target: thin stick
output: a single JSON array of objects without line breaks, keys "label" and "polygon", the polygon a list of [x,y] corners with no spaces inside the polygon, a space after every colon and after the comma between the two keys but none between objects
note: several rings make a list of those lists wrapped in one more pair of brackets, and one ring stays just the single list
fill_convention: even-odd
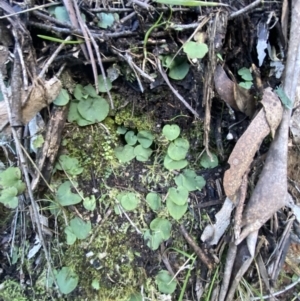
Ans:
[{"label": "thin stick", "polygon": [[[59,46],[51,56],[46,63],[41,71],[38,76],[39,78],[43,78],[48,69],[59,53],[64,47],[67,44],[61,43]],[[68,36],[65,40],[65,41],[69,41],[71,38],[71,36]]]},{"label": "thin stick", "polygon": [[229,19],[232,19],[236,17],[246,13],[257,6],[262,2],[264,1],[262,0],[257,0],[255,1],[249,5],[238,11],[233,13],[229,16]]},{"label": "thin stick", "polygon": [[74,0],[73,0],[73,4],[77,17],[81,30],[82,30],[86,46],[87,46],[89,57],[92,67],[94,77],[95,87],[97,94],[99,93],[98,75],[98,71],[96,65],[95,58],[94,60],[94,55],[92,49],[91,43],[89,38],[87,28],[85,24],[82,19],[79,8],[76,1]]},{"label": "thin stick", "polygon": [[190,236],[183,225],[180,225],[179,229],[181,233],[184,237],[188,243],[193,249],[197,255],[200,260],[211,270],[213,268],[213,264],[209,258],[208,257],[196,243]]},{"label": "thin stick", "polygon": [[13,16],[14,16],[28,12],[37,10],[43,8],[52,6],[61,4],[58,2],[55,3],[51,3],[38,6],[35,6],[35,7],[20,11],[21,12],[16,12],[8,15],[2,16],[1,15],[0,20],[3,19]]},{"label": "thin stick", "polygon": [[86,30],[89,35],[89,36],[91,40],[96,53],[98,63],[100,67],[101,73],[102,74],[105,87],[106,91],[108,94],[110,101],[111,105],[111,109],[114,109],[114,105],[112,97],[110,92],[108,88],[107,82],[107,78],[105,72],[102,62],[100,54],[98,45],[95,40],[91,33],[86,24],[84,24]]},{"label": "thin stick", "polygon": [[267,295],[258,297],[250,298],[251,301],[266,299],[267,299],[278,296],[279,295],[286,292],[295,286],[300,283],[300,276],[295,283],[294,281],[292,284],[291,284],[287,286],[283,289],[280,291]]},{"label": "thin stick", "polygon": [[28,79],[26,69],[22,52],[19,42],[17,34],[15,30],[16,29],[12,29],[12,31],[15,41],[15,46],[17,50],[19,56],[21,67],[22,65],[23,82],[23,86],[25,91],[29,90],[28,89]]}]

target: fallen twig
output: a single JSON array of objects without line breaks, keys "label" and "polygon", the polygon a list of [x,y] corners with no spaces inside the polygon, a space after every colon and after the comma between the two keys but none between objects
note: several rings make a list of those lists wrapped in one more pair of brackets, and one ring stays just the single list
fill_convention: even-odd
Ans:
[{"label": "fallen twig", "polygon": [[213,264],[211,260],[209,258],[203,251],[190,236],[183,225],[180,225],[179,229],[182,234],[188,243],[193,249],[199,258],[210,270],[213,268]]},{"label": "fallen twig", "polygon": [[[43,78],[48,69],[59,53],[64,47],[66,45],[63,43],[61,43],[54,52],[51,56],[47,61],[46,63],[41,71],[38,76],[39,78]],[[71,38],[71,36],[68,36],[65,40],[65,41],[69,41]]]},{"label": "fallen twig", "polygon": [[232,19],[237,17],[241,15],[246,13],[257,6],[262,2],[264,1],[262,0],[257,0],[253,2],[247,6],[240,10],[229,15],[229,19]]}]

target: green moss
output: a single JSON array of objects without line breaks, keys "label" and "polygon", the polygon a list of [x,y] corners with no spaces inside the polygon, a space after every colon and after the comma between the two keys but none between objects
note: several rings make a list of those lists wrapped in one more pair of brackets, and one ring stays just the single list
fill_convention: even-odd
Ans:
[{"label": "green moss", "polygon": [[1,287],[4,287],[0,290],[0,294],[1,300],[6,301],[26,301],[28,300],[22,290],[21,286],[17,283],[13,281],[9,280],[5,280],[1,285]]},{"label": "green moss", "polygon": [[114,123],[111,118],[107,118],[103,125],[99,124],[79,128],[75,126],[68,130],[68,132],[64,139],[65,149],[64,151],[70,156],[78,159],[84,170],[80,178],[88,180],[91,178],[91,170],[93,170],[95,177],[102,177],[108,166],[109,167],[117,165],[117,161],[114,155],[114,149],[117,144],[119,138],[114,127]]},{"label": "green moss", "polygon": [[149,115],[144,114],[136,115],[132,113],[132,110],[130,105],[128,105],[128,106],[119,111],[115,114],[115,123],[118,125],[123,125],[129,129],[136,129],[137,131],[146,130],[153,131],[154,129],[154,125],[153,121],[151,122]]},{"label": "green moss", "polygon": [[[117,216],[100,226],[97,236],[93,239],[89,245],[86,245],[86,242],[74,244],[67,249],[64,254],[63,265],[73,268],[80,277],[79,290],[82,291],[82,299],[87,298],[87,300],[111,300],[118,301],[125,300],[135,291],[139,291],[146,279],[146,274],[143,268],[137,266],[135,253],[129,238],[138,234],[130,231],[129,223]],[[92,286],[92,280],[97,279],[101,288],[97,291]],[[85,254],[89,254],[88,258]]]}]

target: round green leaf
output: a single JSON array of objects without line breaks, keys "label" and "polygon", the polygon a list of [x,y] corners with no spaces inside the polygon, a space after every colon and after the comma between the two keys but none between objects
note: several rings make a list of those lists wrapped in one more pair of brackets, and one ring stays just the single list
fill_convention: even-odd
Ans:
[{"label": "round green leaf", "polygon": [[182,169],[187,166],[188,163],[187,160],[183,160],[177,161],[172,160],[167,154],[164,159],[164,167],[169,170],[178,170]]},{"label": "round green leaf", "polygon": [[83,239],[87,238],[91,230],[91,222],[89,221],[86,222],[81,219],[82,218],[76,217],[70,221],[70,226],[72,230],[72,231],[78,239]]},{"label": "round green leaf", "polygon": [[212,161],[210,158],[207,153],[204,153],[201,158],[200,163],[202,167],[207,168],[213,168],[217,166],[218,166],[219,163],[218,160],[217,156],[214,154],[212,154]]},{"label": "round green leaf", "polygon": [[61,89],[60,93],[58,95],[54,101],[53,102],[54,104],[58,106],[62,106],[66,105],[69,101],[70,97],[68,91],[65,89]]},{"label": "round green leaf", "polygon": [[0,173],[0,188],[3,189],[7,188],[14,187],[17,189],[18,194],[22,193],[25,189],[26,188],[25,184],[21,181],[21,172],[19,168],[15,167],[8,167],[8,168],[1,172]]},{"label": "round green leaf", "polygon": [[196,59],[201,59],[205,56],[208,51],[208,48],[206,44],[204,43],[199,43],[191,41],[190,41],[186,43],[185,43],[183,47],[184,52],[187,54],[190,59],[193,59],[198,58]]},{"label": "round green leaf", "polygon": [[184,62],[179,65],[176,65],[169,70],[168,75],[171,78],[175,80],[181,80],[185,78],[188,73],[190,66],[187,62]]},{"label": "round green leaf", "polygon": [[150,224],[150,229],[155,233],[160,233],[162,238],[165,240],[169,239],[171,235],[171,229],[172,225],[171,224],[167,219],[159,218],[155,218]]},{"label": "round green leaf", "polygon": [[62,294],[68,294],[71,292],[77,287],[79,279],[78,275],[72,270],[68,267],[63,267],[58,273],[56,276],[56,280],[60,291]]},{"label": "round green leaf", "polygon": [[158,211],[161,206],[161,199],[160,195],[154,192],[149,192],[146,197],[146,201],[151,209],[154,211]]},{"label": "round green leaf", "polygon": [[170,143],[170,144],[167,151],[168,156],[173,160],[178,161],[182,160],[185,158],[189,148],[189,144],[188,140],[181,138],[177,138],[177,139]]},{"label": "round green leaf", "polygon": [[67,237],[65,238],[67,239],[66,243],[69,245],[73,245],[75,242],[77,238],[76,237],[76,236],[73,232],[72,228],[69,226],[67,226],[64,230],[65,233]]},{"label": "round green leaf", "polygon": [[166,125],[164,126],[162,131],[164,136],[169,140],[171,141],[177,138],[180,134],[180,127],[178,125],[174,124],[170,125]]},{"label": "round green leaf", "polygon": [[148,148],[145,148],[141,145],[137,145],[134,149],[134,153],[136,157],[137,160],[142,162],[146,162],[148,160],[152,153],[152,150]]},{"label": "round green leaf", "polygon": [[177,283],[169,273],[168,271],[164,270],[163,270],[159,272],[155,278],[155,281],[158,286],[158,289],[161,293],[166,294],[171,294],[175,291]]},{"label": "round green leaf", "polygon": [[80,165],[78,160],[67,155],[61,155],[58,160],[58,164],[57,162],[56,167],[58,170],[62,170],[71,175],[78,175],[82,173],[83,169]]},{"label": "round green leaf", "polygon": [[100,288],[100,283],[98,279],[93,279],[91,286],[92,284],[92,286],[95,290],[99,290]]},{"label": "round green leaf", "polygon": [[158,249],[160,245],[164,240],[162,237],[160,232],[153,232],[152,235],[150,230],[146,230],[143,237],[146,242],[147,246],[153,250],[157,250]]},{"label": "round green leaf", "polygon": [[90,196],[92,197],[88,197],[84,198],[83,205],[86,210],[88,210],[93,211],[96,207],[96,199],[94,195]]},{"label": "round green leaf", "polygon": [[137,138],[140,144],[145,148],[149,148],[153,142],[154,138],[154,137],[151,132],[147,131],[141,131],[137,134]]},{"label": "round green leaf", "polygon": [[187,203],[188,195],[189,193],[187,189],[182,186],[179,186],[177,189],[173,187],[168,189],[168,195],[167,199],[171,200],[173,202],[178,205],[183,205]]},{"label": "round green leaf", "polygon": [[136,209],[140,201],[136,194],[131,192],[129,193],[125,193],[127,194],[123,195],[120,202],[123,208],[128,211],[132,211],[132,210]]},{"label": "round green leaf", "polygon": [[77,107],[78,109],[78,102],[76,101],[72,101],[69,109],[68,116],[68,120],[69,122],[73,122],[75,121],[80,126],[84,126],[89,125],[95,123],[87,120],[82,117],[79,113]]},{"label": "round green leaf", "polygon": [[239,87],[240,86],[243,88],[248,90],[252,87],[253,83],[254,82],[246,81],[244,82],[239,83]]},{"label": "round green leaf", "polygon": [[178,205],[174,203],[171,199],[167,199],[166,204],[167,204],[167,208],[170,214],[175,220],[179,220],[185,213],[188,207],[188,203],[187,203],[183,205]]},{"label": "round green leaf", "polygon": [[86,96],[86,92],[84,90],[83,86],[81,84],[77,84],[75,87],[74,92],[74,96],[78,101],[79,99],[79,101],[87,98]]},{"label": "round green leaf", "polygon": [[115,21],[114,16],[112,13],[108,13],[100,12],[102,13],[98,13],[97,16],[99,18],[98,27],[105,29],[113,25],[114,21]]},{"label": "round green leaf", "polygon": [[134,145],[135,145],[137,141],[137,137],[134,133],[133,131],[128,131],[125,136],[125,140],[128,144],[133,146]]},{"label": "round green leaf", "polygon": [[140,293],[133,293],[133,295],[132,293],[127,301],[143,301],[144,299]]},{"label": "round green leaf", "polygon": [[185,169],[182,174],[181,174],[176,177],[175,178],[175,182],[177,185],[178,186],[182,186],[186,188],[189,191],[201,190],[205,185],[206,183],[205,179],[201,176],[197,176],[197,175],[195,172],[195,171],[189,169]]},{"label": "round green leaf", "polygon": [[81,117],[78,112],[77,108],[78,104],[78,102],[74,101],[72,101],[69,109],[68,116],[67,118],[69,122],[74,122],[81,118]]},{"label": "round green leaf", "polygon": [[99,122],[100,122],[106,118],[109,112],[109,105],[105,99],[99,96],[96,98],[92,98],[90,97],[85,100],[81,100],[79,103],[77,108],[80,115],[85,119],[94,123]]},{"label": "round green leaf", "polygon": [[54,14],[56,19],[62,22],[70,23],[70,21],[68,13],[65,7],[63,6],[57,6],[56,8],[55,6]]},{"label": "round green leaf", "polygon": [[123,126],[119,126],[117,129],[117,133],[121,135],[123,135],[127,132],[127,128]]},{"label": "round green leaf", "polygon": [[[99,75],[98,77],[98,81],[99,91],[103,93],[106,93],[108,89],[109,92],[112,88],[112,84],[111,82],[107,77],[106,80],[106,86],[104,80],[104,79],[102,75]],[[106,88],[107,85],[107,90]]]},{"label": "round green leaf", "polygon": [[245,67],[242,68],[238,70],[238,74],[241,76],[244,81],[252,81],[253,79],[252,75],[249,69]]},{"label": "round green leaf", "polygon": [[128,162],[135,158],[134,149],[133,147],[129,145],[125,145],[124,147],[122,146],[115,148],[114,152],[116,157],[120,161],[124,163]]},{"label": "round green leaf", "polygon": [[95,88],[90,84],[88,85],[83,88],[85,93],[92,97],[98,97],[98,95]]},{"label": "round green leaf", "polygon": [[[59,186],[56,197],[57,197],[58,202],[63,206],[67,206],[77,204],[81,202],[81,198],[77,193],[73,193],[71,190],[73,187],[72,183],[68,181],[65,182]],[[77,186],[77,183],[72,182],[75,183],[73,184]]]},{"label": "round green leaf", "polygon": [[0,203],[1,203],[6,207],[12,209],[13,209],[17,208],[18,204],[18,199],[17,197],[18,191],[16,187],[7,187],[1,191],[0,198]]}]

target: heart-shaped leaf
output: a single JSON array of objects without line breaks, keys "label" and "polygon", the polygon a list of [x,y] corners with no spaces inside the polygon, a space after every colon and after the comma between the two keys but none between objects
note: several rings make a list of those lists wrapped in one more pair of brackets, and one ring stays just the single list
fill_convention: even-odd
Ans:
[{"label": "heart-shaped leaf", "polygon": [[140,201],[136,194],[134,193],[129,192],[129,193],[118,194],[117,198],[120,202],[123,208],[128,211],[132,211],[132,210],[136,209]]},{"label": "heart-shaped leaf", "polygon": [[201,158],[200,161],[201,166],[205,168],[213,168],[217,166],[218,166],[219,162],[218,161],[218,157],[214,154],[212,154],[212,159],[209,157],[207,153],[204,153]]},{"label": "heart-shaped leaf", "polygon": [[182,186],[179,186],[177,189],[173,187],[168,189],[168,195],[167,199],[171,200],[171,201],[180,206],[186,204],[188,198],[188,194],[189,194],[188,190]]},{"label": "heart-shaped leaf", "polygon": [[182,160],[178,161],[172,160],[167,154],[164,159],[164,167],[169,170],[178,170],[182,169],[187,166],[188,163],[187,160]]},{"label": "heart-shaped leaf", "polygon": [[204,43],[199,43],[191,41],[187,42],[186,42],[183,47],[184,52],[187,54],[190,59],[201,59],[207,54],[208,50],[208,48],[206,44]]},{"label": "heart-shaped leaf", "polygon": [[169,140],[172,141],[176,139],[180,134],[180,127],[178,125],[174,124],[170,125],[166,125],[164,126],[162,131],[164,136]]},{"label": "heart-shaped leaf", "polygon": [[170,143],[170,144],[167,151],[168,156],[173,160],[178,161],[182,160],[185,158],[189,148],[189,144],[188,140],[181,138],[177,138],[177,139]]},{"label": "heart-shaped leaf", "polygon": [[146,162],[148,160],[152,153],[152,150],[148,148],[145,148],[141,145],[137,145],[134,149],[134,153],[136,157],[137,160],[142,162]]},{"label": "heart-shaped leaf", "polygon": [[66,105],[69,101],[70,97],[67,90],[65,89],[61,89],[60,93],[59,94],[53,102],[54,104],[58,106],[62,106]]},{"label": "heart-shaped leaf", "polygon": [[205,179],[201,176],[197,176],[197,175],[195,172],[195,171],[189,169],[185,169],[182,174],[181,174],[176,177],[175,178],[175,182],[177,185],[178,186],[182,186],[186,188],[189,191],[201,190],[205,185],[206,183]]},{"label": "heart-shaped leaf", "polygon": [[86,222],[81,219],[82,218],[76,217],[70,221],[70,226],[72,230],[72,231],[78,239],[83,239],[87,238],[91,230],[91,222],[89,221]]},{"label": "heart-shaped leaf", "polygon": [[140,131],[137,135],[138,140],[141,145],[145,148],[149,148],[153,142],[154,138],[154,137],[151,132],[147,131]]},{"label": "heart-shaped leaf", "polygon": [[154,192],[149,192],[146,197],[146,201],[150,207],[153,211],[157,211],[161,206],[161,199],[160,195]]},{"label": "heart-shaped leaf", "polygon": [[172,201],[169,199],[167,199],[166,204],[167,204],[167,208],[170,214],[175,220],[179,220],[185,213],[188,207],[188,203],[185,204],[181,206],[176,204]]},{"label": "heart-shaped leaf", "polygon": [[159,218],[155,218],[150,224],[150,229],[154,232],[160,232],[162,236],[163,239],[166,240],[170,238],[171,233],[171,229],[172,225],[171,224],[167,219]]},{"label": "heart-shaped leaf", "polygon": [[[81,202],[81,198],[77,193],[73,193],[71,190],[73,187],[72,183],[68,181],[65,182],[59,186],[56,197],[57,197],[58,202],[63,206],[67,206],[77,204]],[[77,186],[77,183],[73,182],[74,185]]]},{"label": "heart-shaped leaf", "polygon": [[124,147],[122,146],[115,148],[114,152],[116,156],[119,160],[120,161],[124,163],[128,162],[135,158],[134,149],[133,147],[129,145],[125,145]]},{"label": "heart-shaped leaf", "polygon": [[79,103],[77,108],[80,115],[85,119],[94,123],[103,121],[107,116],[109,112],[109,105],[105,99],[99,96],[96,98],[92,98],[90,97],[85,100],[81,100]]},{"label": "heart-shaped leaf", "polygon": [[172,276],[168,271],[164,270],[163,270],[159,272],[155,278],[155,281],[158,286],[158,289],[161,293],[166,294],[171,294],[175,291],[177,284],[175,280],[174,280]]},{"label": "heart-shaped leaf", "polygon": [[57,273],[56,278],[59,289],[62,294],[68,294],[74,290],[77,287],[79,279],[78,275],[72,270],[68,267],[64,267]]},{"label": "heart-shaped leaf", "polygon": [[137,136],[135,135],[133,131],[128,131],[125,136],[125,140],[128,144],[132,146],[136,144],[137,140]]},{"label": "heart-shaped leaf", "polygon": [[1,191],[0,199],[0,203],[1,203],[6,207],[12,209],[13,209],[17,208],[18,204],[18,199],[17,197],[18,191],[16,187],[8,187]]},{"label": "heart-shaped leaf", "polygon": [[107,93],[106,92],[111,90],[112,88],[112,84],[110,80],[108,79],[110,78],[106,78],[106,86],[105,83],[103,76],[104,75],[99,75],[98,78],[99,91],[103,93]]}]

